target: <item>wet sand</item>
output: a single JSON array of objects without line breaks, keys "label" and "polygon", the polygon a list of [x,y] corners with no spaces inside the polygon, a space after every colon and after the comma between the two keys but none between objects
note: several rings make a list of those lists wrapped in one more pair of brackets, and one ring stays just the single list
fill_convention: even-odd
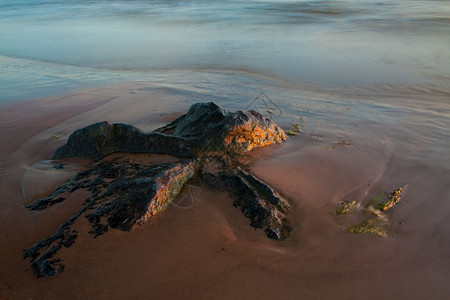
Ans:
[{"label": "wet sand", "polygon": [[[77,171],[87,168],[92,161],[77,159],[66,160],[64,170],[56,170],[51,167],[59,162],[49,160],[53,152],[73,130],[98,121],[123,122],[132,124],[144,130],[155,129],[184,113],[191,104],[182,93],[175,93],[143,83],[132,83],[106,88],[97,88],[62,96],[0,107],[0,175],[1,181],[0,242],[0,299],[56,299],[215,298],[223,299],[236,298],[264,299],[279,298],[377,298],[446,299],[450,294],[450,176],[449,155],[444,152],[448,145],[447,110],[418,109],[426,103],[414,96],[419,104],[404,108],[382,105],[383,115],[367,112],[359,119],[346,118],[335,127],[332,121],[321,127],[320,132],[308,130],[280,145],[251,152],[240,160],[250,171],[285,195],[293,207],[289,215],[294,230],[289,241],[270,241],[261,230],[254,230],[226,193],[213,192],[200,185],[201,192],[195,203],[186,204],[182,199],[190,199],[188,188],[170,207],[147,224],[130,232],[114,230],[96,238],[89,234],[80,234],[74,245],[58,252],[66,267],[62,274],[53,277],[35,278],[28,260],[23,260],[23,251],[54,232],[61,223],[75,212],[83,199],[82,193],[72,195],[69,200],[42,211],[28,211],[24,205],[50,192]],[[366,203],[375,195],[389,191],[405,184],[409,184],[402,201],[386,214],[393,227],[392,236],[385,239],[367,235],[344,233],[345,228],[366,218],[365,212],[350,216],[334,216],[330,214],[341,201],[348,199]],[[292,119],[288,113],[275,120],[287,129]],[[80,232],[88,232],[89,224],[81,218],[75,225]],[[154,162],[170,159],[153,155]],[[350,146],[337,144],[348,139]],[[325,118],[334,119],[335,115],[326,113]],[[375,102],[368,97],[357,101]],[[434,95],[432,99],[442,99],[443,95]],[[408,94],[398,98],[404,99],[413,97]],[[307,118],[302,126],[308,129]]]}]

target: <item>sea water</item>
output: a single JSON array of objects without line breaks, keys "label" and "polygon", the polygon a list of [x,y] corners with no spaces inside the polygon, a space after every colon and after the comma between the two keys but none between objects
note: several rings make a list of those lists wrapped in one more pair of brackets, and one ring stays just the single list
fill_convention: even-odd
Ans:
[{"label": "sea water", "polygon": [[[0,0],[0,157],[1,190],[8,192],[1,197],[0,220],[15,220],[0,228],[21,234],[5,236],[8,245],[20,240],[11,256],[14,262],[23,249],[30,246],[21,243],[29,229],[17,224],[37,224],[35,215],[27,214],[29,222],[15,216],[24,216],[23,194],[41,187],[33,179],[47,180],[41,171],[22,176],[49,158],[42,149],[56,148],[74,130],[97,121],[130,123],[144,130],[153,130],[184,112],[195,102],[214,101],[228,109],[256,109],[285,129],[298,125],[303,131],[282,145],[267,149],[271,155],[252,154],[256,158],[248,165],[253,174],[283,193],[292,204],[293,239],[277,245],[253,239],[246,244],[248,221],[241,229],[233,218],[221,217],[238,241],[219,250],[222,263],[231,260],[228,255],[246,258],[230,272],[230,265],[217,263],[217,252],[212,252],[224,245],[203,247],[199,240],[208,239],[208,231],[219,228],[196,217],[215,218],[209,206],[196,206],[200,215],[181,214],[153,231],[139,231],[126,245],[137,243],[130,253],[139,248],[150,258],[156,249],[170,249],[170,243],[153,243],[151,232],[163,232],[152,237],[178,239],[181,247],[173,247],[180,256],[161,262],[157,256],[147,261],[138,255],[131,260],[137,267],[144,261],[153,263],[137,273],[132,263],[121,269],[117,255],[109,252],[105,261],[115,275],[98,285],[93,276],[105,271],[97,267],[95,255],[77,267],[69,262],[66,279],[77,284],[73,291],[98,295],[98,287],[118,285],[112,296],[142,294],[142,282],[134,279],[155,269],[180,270],[179,262],[191,262],[202,274],[213,274],[222,287],[236,279],[227,291],[238,291],[241,278],[250,285],[249,291],[259,291],[263,296],[286,291],[289,298],[306,290],[316,296],[332,295],[371,296],[372,298],[448,298],[450,250],[450,1],[394,0],[270,1],[27,1]],[[402,201],[386,214],[393,228],[393,235],[385,240],[367,236],[353,236],[343,231],[370,216],[363,211],[344,220],[330,214],[337,204],[348,199],[361,203],[361,208],[378,195],[385,197],[392,190],[407,185]],[[37,282],[22,284],[27,277],[19,264],[4,270],[16,270],[8,275],[6,295],[9,296],[9,286],[30,298]],[[89,99],[101,106],[63,121],[63,116],[52,120],[52,106],[79,109]],[[89,87],[106,87],[34,102],[37,112],[12,102],[24,99],[55,96]],[[12,141],[26,139],[35,121],[50,116],[40,127],[43,131],[20,145],[9,145]],[[42,283],[42,294],[54,291],[52,284],[71,290],[59,281]],[[210,233],[215,244],[225,234],[220,231]],[[192,286],[183,273],[180,289]],[[117,270],[132,270],[131,280],[123,281],[125,273]],[[205,281],[194,284],[196,296]],[[197,255],[200,248],[215,256]],[[207,289],[223,291],[207,281]],[[20,204],[9,214],[14,200]],[[257,250],[274,250],[275,256]],[[183,228],[166,226],[168,224],[183,224]],[[167,100],[168,106],[155,104]]]},{"label": "sea water", "polygon": [[0,102],[43,97],[94,86],[131,81],[165,81],[170,83],[184,81],[190,84],[209,77],[210,72],[250,77],[263,76],[298,84],[310,83],[327,86],[344,87],[375,87],[384,85],[426,86],[448,93],[450,85],[450,2],[434,0],[421,1],[411,0],[338,0],[334,1],[296,0],[138,0],[134,1],[116,0],[0,0]]}]

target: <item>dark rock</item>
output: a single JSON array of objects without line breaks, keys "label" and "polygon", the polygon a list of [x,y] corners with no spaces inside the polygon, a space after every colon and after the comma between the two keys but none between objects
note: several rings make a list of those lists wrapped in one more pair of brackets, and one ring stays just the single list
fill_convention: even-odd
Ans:
[{"label": "dark rock", "polygon": [[87,190],[91,192],[78,212],[61,225],[55,234],[41,241],[25,252],[24,258],[31,257],[34,271],[38,277],[57,274],[63,271],[61,260],[53,257],[63,247],[70,247],[75,241],[78,233],[70,228],[78,217],[85,216],[92,225],[91,233],[97,236],[105,233],[111,228],[127,231],[136,226],[144,224],[151,216],[162,210],[172,201],[182,188],[185,183],[194,175],[196,168],[196,162],[191,160],[169,164],[160,164],[148,166],[126,162],[104,162],[89,170],[77,174],[68,182],[59,187],[51,196],[39,200],[27,206],[30,210],[40,210],[63,201],[67,198],[62,196],[81,189]]},{"label": "dark rock", "polygon": [[188,112],[171,123],[152,132],[146,133],[139,129],[130,125],[122,124],[111,124],[107,122],[96,123],[78,130],[71,134],[66,144],[57,149],[53,158],[57,159],[71,157],[84,157],[99,160],[107,155],[115,152],[168,154],[178,157],[189,157],[216,152],[220,152],[230,155],[249,151],[254,148],[282,142],[287,138],[283,130],[269,119],[254,111],[244,112],[231,112],[211,103],[200,103],[192,105]]},{"label": "dark rock", "polygon": [[103,234],[112,228],[127,231],[146,222],[149,218],[165,208],[168,204],[172,202],[187,181],[194,177],[215,189],[228,191],[234,202],[250,220],[250,226],[263,229],[269,238],[280,240],[287,238],[291,230],[286,217],[289,206],[288,202],[272,188],[252,175],[240,169],[232,159],[237,154],[248,151],[254,148],[284,141],[287,137],[282,130],[270,120],[253,111],[247,112],[231,112],[223,109],[213,103],[194,104],[187,113],[169,124],[150,133],[146,133],[130,125],[100,122],[75,131],[69,138],[66,144],[56,150],[54,158],[79,156],[99,160],[114,152],[170,154],[179,157],[187,157],[198,156],[194,159],[185,159],[175,163],[150,165],[136,164],[126,160],[120,161],[116,158],[112,160],[105,159],[97,163],[90,169],[76,174],[70,180],[59,187],[49,196],[38,200],[26,207],[32,210],[40,210],[65,201],[75,191],[84,190],[89,192],[81,208],[71,217],[63,223],[53,235],[39,242],[25,252],[24,258],[31,258],[34,271],[37,277],[61,273],[64,269],[61,258],[54,257],[62,247],[70,247],[76,240],[78,232],[72,228],[77,219],[82,216],[86,217],[92,227],[91,233],[95,237]]},{"label": "dark rock", "polygon": [[233,205],[239,207],[246,217],[252,222],[249,224],[255,228],[263,228],[267,236],[272,239],[281,240],[286,239],[292,229],[289,225],[285,214],[290,210],[290,205],[281,195],[266,184],[252,175],[231,165],[230,162],[222,158],[215,157],[215,158],[210,157],[203,162],[201,173],[202,181],[214,189],[228,191],[230,195],[234,200]]}]

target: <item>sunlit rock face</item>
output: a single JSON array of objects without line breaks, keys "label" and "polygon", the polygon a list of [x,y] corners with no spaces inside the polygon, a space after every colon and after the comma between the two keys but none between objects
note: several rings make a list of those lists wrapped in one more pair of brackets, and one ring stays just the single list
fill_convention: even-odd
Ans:
[{"label": "sunlit rock face", "polygon": [[75,131],[69,138],[66,144],[57,149],[53,158],[57,159],[71,157],[84,157],[99,160],[107,155],[115,152],[138,153],[150,153],[167,154],[179,157],[192,157],[215,152],[219,152],[229,155],[233,155],[249,151],[255,148],[283,142],[287,137],[283,130],[269,119],[254,111],[242,112],[244,111],[232,112],[224,109],[213,103],[199,103],[192,105],[188,112],[171,123],[154,131],[147,133],[133,126],[125,124],[111,124],[107,122],[99,122]]},{"label": "sunlit rock face", "polygon": [[70,194],[79,190],[89,191],[88,196],[78,211],[61,225],[54,234],[36,244],[25,252],[25,257],[31,257],[33,270],[37,276],[54,275],[63,271],[64,267],[59,259],[53,257],[63,246],[68,247],[74,243],[78,235],[78,231],[72,228],[77,219],[82,216],[86,217],[92,226],[90,233],[96,236],[106,233],[109,229],[117,229],[128,231],[137,226],[143,225],[149,218],[167,207],[181,190],[184,184],[196,173],[196,162],[191,160],[175,163],[156,164],[151,166],[133,163],[126,160],[124,161],[105,161],[90,169],[76,174],[67,182],[59,187],[48,197],[38,200],[26,207],[32,210],[41,210],[71,198]]},{"label": "sunlit rock face", "polygon": [[[75,131],[69,138],[67,143],[55,151],[54,158],[77,157],[85,157],[99,161],[88,170],[78,173],[47,197],[35,201],[26,207],[31,210],[41,210],[70,198],[72,193],[83,189],[88,196],[78,210],[58,228],[54,234],[42,240],[26,251],[24,257],[30,257],[35,274],[39,277],[58,274],[64,270],[64,266],[56,255],[61,248],[72,246],[78,235],[75,224],[80,217],[85,217],[91,225],[90,233],[96,236],[103,234],[112,229],[117,229],[127,231],[144,224],[154,215],[165,209],[177,196],[188,181],[194,178],[199,182],[216,190],[228,191],[234,206],[239,207],[254,228],[263,229],[267,237],[277,240],[285,240],[291,230],[286,215],[290,208],[289,203],[277,192],[267,184],[239,168],[233,159],[239,154],[255,148],[281,142],[286,139],[285,133],[275,124],[255,111],[243,112],[230,112],[210,102],[194,104],[187,113],[169,124],[150,133],[146,133],[130,125],[100,122]],[[126,160],[122,161],[105,156],[114,152],[131,153],[150,153],[169,154],[180,158],[179,162],[154,164],[136,163]]]}]

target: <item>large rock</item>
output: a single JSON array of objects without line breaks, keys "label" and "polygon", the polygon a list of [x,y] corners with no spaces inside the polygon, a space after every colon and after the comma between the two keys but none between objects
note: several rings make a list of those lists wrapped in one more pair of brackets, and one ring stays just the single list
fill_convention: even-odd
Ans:
[{"label": "large rock", "polygon": [[282,142],[287,138],[283,130],[269,119],[254,111],[245,112],[241,111],[233,112],[226,110],[213,103],[199,103],[192,105],[188,112],[171,123],[154,131],[147,133],[133,126],[125,124],[111,124],[107,122],[96,123],[78,130],[71,134],[66,144],[57,149],[53,158],[57,159],[71,157],[84,157],[99,160],[107,155],[115,152],[168,154],[178,157],[190,157],[218,152],[229,155],[233,155],[252,150],[254,148]]},{"label": "large rock", "polygon": [[[150,133],[146,133],[130,125],[100,122],[75,131],[69,138],[67,143],[55,151],[54,158],[79,156],[101,161],[93,165],[91,169],[78,173],[58,188],[49,196],[38,200],[26,207],[32,210],[41,210],[70,198],[70,194],[78,190],[83,190],[87,197],[79,209],[59,227],[55,233],[39,242],[25,252],[24,258],[31,257],[33,270],[37,276],[54,275],[65,270],[61,259],[56,257],[58,251],[63,247],[70,247],[79,235],[73,224],[82,216],[90,222],[93,236],[97,236],[105,233],[111,228],[127,231],[136,226],[142,225],[152,216],[164,209],[177,195],[187,181],[194,177],[215,189],[228,191],[234,201],[233,205],[240,207],[245,216],[249,218],[251,226],[263,229],[269,238],[280,240],[287,238],[291,228],[286,217],[289,206],[288,202],[278,193],[265,183],[236,166],[232,158],[237,154],[248,151],[254,148],[284,141],[287,137],[282,130],[270,120],[253,111],[247,112],[231,112],[223,109],[213,103],[194,104],[187,113],[169,124]],[[114,152],[171,154],[180,157],[196,157],[180,159],[177,163],[149,165],[144,163],[138,164],[128,161],[118,161],[103,157]]]}]

